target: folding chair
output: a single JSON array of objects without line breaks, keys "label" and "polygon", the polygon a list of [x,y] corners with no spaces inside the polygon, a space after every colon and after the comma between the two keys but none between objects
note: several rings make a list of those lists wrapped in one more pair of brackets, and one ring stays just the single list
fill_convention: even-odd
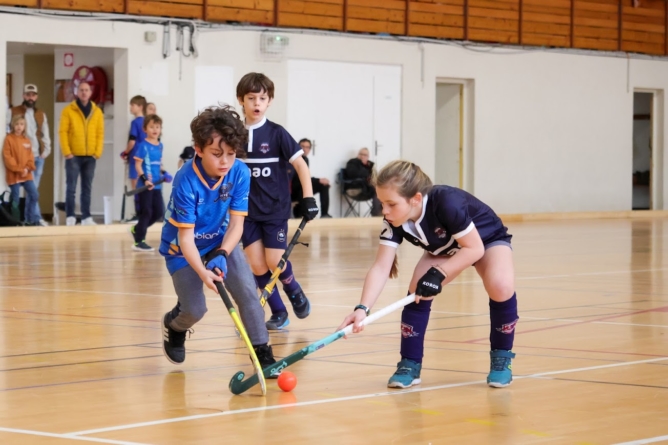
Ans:
[{"label": "folding chair", "polygon": [[[369,207],[363,215],[368,218],[371,214],[373,203],[371,198],[364,193],[365,189],[365,185],[363,181],[358,179],[347,179],[345,171],[345,168],[341,168],[337,176],[337,182],[340,186],[340,205],[342,216],[347,217],[351,214],[356,217],[362,216],[362,205],[364,202]],[[344,211],[344,201],[347,206]]]}]

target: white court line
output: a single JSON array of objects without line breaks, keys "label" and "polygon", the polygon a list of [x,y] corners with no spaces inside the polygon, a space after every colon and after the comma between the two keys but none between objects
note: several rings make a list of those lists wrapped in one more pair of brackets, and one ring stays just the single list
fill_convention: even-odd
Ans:
[{"label": "white court line", "polygon": [[651,438],[643,439],[632,441],[614,444],[615,445],[638,445],[654,443],[666,441],[668,441],[668,435],[664,435],[666,436],[659,436]]},{"label": "white court line", "polygon": [[0,427],[0,431],[19,434],[48,437],[64,439],[69,439],[89,442],[93,442],[118,445],[146,445],[141,443],[98,438],[84,437],[73,436],[64,434],[50,433],[38,431]]},{"label": "white court line", "polygon": [[[366,399],[370,398],[401,395],[409,393],[425,392],[443,389],[476,385],[486,383],[486,381],[479,380],[467,382],[411,389],[396,391],[366,394],[361,395],[286,404],[226,411],[217,413],[204,414],[145,422],[74,432],[64,434],[68,437],[77,437],[83,435],[95,434],[157,425],[225,416],[293,407],[299,407]],[[542,376],[553,375],[633,365],[668,360],[668,356],[630,362],[625,362],[581,368],[568,369],[559,371],[554,371],[514,377],[515,380],[530,378],[538,378]]]}]

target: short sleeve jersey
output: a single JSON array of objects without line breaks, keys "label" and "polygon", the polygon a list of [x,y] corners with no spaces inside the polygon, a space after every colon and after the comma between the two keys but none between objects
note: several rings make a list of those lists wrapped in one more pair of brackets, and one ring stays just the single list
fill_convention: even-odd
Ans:
[{"label": "short sleeve jersey", "polygon": [[303,155],[303,151],[299,145],[283,127],[264,118],[261,122],[249,127],[249,140],[247,148],[247,158],[244,160],[251,172],[251,186],[250,190],[248,220],[256,221],[281,220],[290,219],[291,201],[288,172],[288,164]]},{"label": "short sleeve jersey", "polygon": [[137,149],[138,145],[145,140],[146,134],[143,128],[144,118],[143,116],[139,116],[134,119],[131,123],[129,136],[129,140],[135,140],[135,145],[133,148],[133,153]]},{"label": "short sleeve jersey", "polygon": [[[149,180],[153,182],[157,181],[161,175],[161,170],[163,146],[161,142],[156,145],[154,145],[145,140],[136,147],[133,159],[142,161],[142,170]],[[144,181],[140,178],[138,180],[137,187],[140,187],[144,185]],[[154,187],[157,189],[161,189],[163,185],[159,184]]]},{"label": "short sleeve jersey", "polygon": [[179,228],[194,228],[195,246],[202,255],[221,245],[228,225],[226,221],[228,214],[247,215],[250,180],[249,169],[238,159],[225,176],[215,181],[204,173],[200,158],[196,157],[187,163],[175,174],[172,191],[166,212],[159,251],[166,259],[167,268],[171,274],[188,265],[181,251],[179,236]]},{"label": "short sleeve jersey", "polygon": [[472,195],[465,191],[454,187],[440,185],[435,187],[424,197],[422,216],[414,223],[408,222],[399,227],[392,226],[388,221],[384,220],[380,236],[380,244],[397,248],[404,239],[436,256],[454,255],[460,248],[456,240],[471,232],[475,226],[485,245],[497,240],[509,240],[511,236],[507,232],[500,219],[491,208]]}]

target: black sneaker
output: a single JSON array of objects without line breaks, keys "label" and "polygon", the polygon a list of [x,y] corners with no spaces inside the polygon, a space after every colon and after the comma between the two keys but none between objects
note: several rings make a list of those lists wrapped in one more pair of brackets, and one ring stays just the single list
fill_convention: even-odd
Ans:
[{"label": "black sneaker", "polygon": [[[260,363],[261,367],[264,369],[276,363],[271,346],[266,344],[261,345],[253,347]],[[269,376],[266,378],[273,379],[277,379],[280,372]]]},{"label": "black sneaker", "polygon": [[177,364],[183,363],[185,359],[185,349],[184,344],[186,337],[186,331],[182,332],[179,332],[170,327],[170,325],[172,318],[171,312],[167,312],[164,316],[161,325],[162,325],[163,339],[163,352],[170,362]]},{"label": "black sneaker", "polygon": [[154,248],[146,244],[145,241],[140,241],[142,242],[136,243],[134,244],[132,248],[133,250],[138,251],[149,252],[154,251]]},{"label": "black sneaker", "polygon": [[288,297],[291,303],[296,316],[301,319],[307,318],[310,313],[310,303],[308,299],[305,295],[301,287],[298,292],[294,295]]},{"label": "black sneaker", "polygon": [[280,312],[276,314],[272,314],[270,318],[266,323],[267,330],[281,330],[289,325],[288,312]]}]

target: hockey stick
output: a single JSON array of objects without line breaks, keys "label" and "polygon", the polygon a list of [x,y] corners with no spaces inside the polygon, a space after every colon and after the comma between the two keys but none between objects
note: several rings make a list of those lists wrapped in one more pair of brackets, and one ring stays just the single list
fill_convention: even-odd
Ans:
[{"label": "hockey stick", "polygon": [[263,371],[251,342],[245,329],[222,283],[216,280],[215,284],[219,294],[221,297],[233,321],[236,328],[249,351],[252,363],[256,373],[254,376],[256,385],[259,380],[261,386],[262,396],[266,395],[266,385],[265,378],[263,374]]},{"label": "hockey stick", "polygon": [[122,200],[121,213],[120,220],[122,223],[125,219],[126,194],[127,192],[128,170],[128,164],[126,161],[125,165],[125,169],[124,190],[124,194]]},{"label": "hockey stick", "polygon": [[[307,346],[272,365],[263,370],[263,377],[268,377],[277,375],[284,369],[302,359],[308,355],[349,334],[352,333],[353,325],[351,325]],[[260,372],[254,375],[245,380],[243,371],[238,371],[230,381],[229,386],[230,391],[236,395],[243,393],[258,383]],[[367,325],[392,312],[411,303],[415,300],[415,294],[412,294],[389,305],[375,313],[370,315],[363,320],[362,325]]]},{"label": "hockey stick", "polygon": [[[303,218],[299,226],[276,267],[272,273],[270,280],[264,288],[261,295],[260,300],[262,307],[264,307],[278,280],[280,274],[288,259],[288,258],[297,242],[307,222],[306,218]],[[303,244],[308,247],[308,243],[301,243]]]},{"label": "hockey stick", "polygon": [[[133,196],[137,194],[141,193],[147,190],[149,190],[149,186],[145,185],[144,186],[128,191],[124,192],[126,197]],[[154,182],[153,185],[155,186],[165,182],[165,178],[161,176],[161,178]]]}]

